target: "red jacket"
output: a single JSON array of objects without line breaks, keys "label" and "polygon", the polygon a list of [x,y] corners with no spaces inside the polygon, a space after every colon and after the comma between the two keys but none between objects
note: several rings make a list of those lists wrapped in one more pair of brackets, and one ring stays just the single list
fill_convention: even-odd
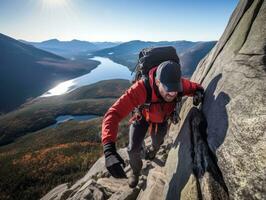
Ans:
[{"label": "red jacket", "polygon": [[[117,135],[119,122],[129,114],[136,107],[145,103],[147,94],[145,86],[143,80],[139,80],[130,87],[108,110],[104,117],[102,125],[102,143],[105,144],[109,142],[115,142]],[[142,112],[143,116],[151,122],[156,123],[160,123],[164,120],[168,118],[175,108],[176,102],[164,102],[159,104],[151,104],[148,113],[144,109]],[[187,79],[181,78],[183,87],[183,95],[188,96],[193,96],[196,90],[203,89],[201,85],[190,81]],[[156,71],[156,67],[149,71],[150,80],[150,84],[152,89],[152,96],[151,100],[153,102],[159,99],[156,94],[155,89],[153,86],[154,78],[154,74]],[[146,115],[149,114],[149,116]]]}]

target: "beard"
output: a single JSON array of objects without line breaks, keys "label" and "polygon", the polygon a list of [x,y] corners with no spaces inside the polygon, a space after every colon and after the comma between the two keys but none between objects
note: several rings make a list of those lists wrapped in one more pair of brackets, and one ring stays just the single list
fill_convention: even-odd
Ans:
[{"label": "beard", "polygon": [[165,101],[168,102],[172,102],[176,97],[176,95],[174,96],[169,95],[165,95],[164,98]]}]

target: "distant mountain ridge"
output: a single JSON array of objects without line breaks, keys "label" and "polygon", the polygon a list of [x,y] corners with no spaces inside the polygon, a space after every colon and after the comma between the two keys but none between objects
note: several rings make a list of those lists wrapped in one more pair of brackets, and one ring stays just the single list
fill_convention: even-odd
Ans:
[{"label": "distant mountain ridge", "polygon": [[[183,52],[185,50],[195,45],[195,43],[200,43],[198,42],[194,42],[188,41],[182,40],[184,41],[163,41],[157,42],[149,41],[133,40],[128,42],[127,42],[117,45],[117,46],[101,50],[94,52],[94,54],[98,54],[96,55],[102,54],[102,55],[110,53],[128,54],[129,53],[137,54],[139,53],[141,49],[148,47],[167,46],[174,46],[176,49],[177,53]],[[127,52],[124,51],[127,50]]]},{"label": "distant mountain ridge", "polygon": [[51,39],[46,41],[38,42],[31,42],[23,40],[19,40],[23,42],[23,43],[30,44],[40,49],[54,53],[65,57],[69,57],[83,53],[87,53],[105,48],[109,48],[117,45],[121,43],[117,42],[118,43],[113,42],[95,42],[83,41],[75,39],[74,39],[70,41],[61,41],[57,39]]}]

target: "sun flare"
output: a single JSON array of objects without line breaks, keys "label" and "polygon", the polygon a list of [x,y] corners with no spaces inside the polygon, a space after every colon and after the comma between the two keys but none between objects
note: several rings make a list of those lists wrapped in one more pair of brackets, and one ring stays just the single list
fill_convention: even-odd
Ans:
[{"label": "sun flare", "polygon": [[48,6],[53,7],[58,7],[62,6],[66,4],[66,0],[42,0],[42,3]]}]

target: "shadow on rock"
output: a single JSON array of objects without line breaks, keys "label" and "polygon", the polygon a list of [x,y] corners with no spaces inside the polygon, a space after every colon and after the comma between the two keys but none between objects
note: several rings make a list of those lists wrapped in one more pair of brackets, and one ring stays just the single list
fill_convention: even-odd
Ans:
[{"label": "shadow on rock", "polygon": [[173,145],[173,152],[168,157],[170,165],[170,169],[168,169],[168,174],[172,174],[166,193],[166,199],[181,199],[181,191],[186,190],[186,198],[200,199],[221,197],[223,199],[228,199],[228,192],[221,172],[218,167],[215,152],[217,149],[224,141],[228,127],[228,117],[225,106],[229,103],[230,99],[226,93],[221,92],[215,97],[215,91],[219,81],[222,77],[221,73],[211,81],[206,90],[206,97],[203,106],[203,112],[195,107],[191,108],[186,117],[178,135]]},{"label": "shadow on rock", "polygon": [[206,91],[205,96],[203,107],[203,109],[202,109],[208,123],[207,132],[207,138],[208,144],[213,153],[216,154],[216,151],[219,147],[224,142],[226,135],[228,127],[228,115],[226,109],[226,105],[230,102],[230,98],[229,95],[224,92],[221,92],[216,95],[215,94],[216,89],[219,81],[222,77],[222,73],[213,78],[212,80],[209,84],[205,91]]}]

